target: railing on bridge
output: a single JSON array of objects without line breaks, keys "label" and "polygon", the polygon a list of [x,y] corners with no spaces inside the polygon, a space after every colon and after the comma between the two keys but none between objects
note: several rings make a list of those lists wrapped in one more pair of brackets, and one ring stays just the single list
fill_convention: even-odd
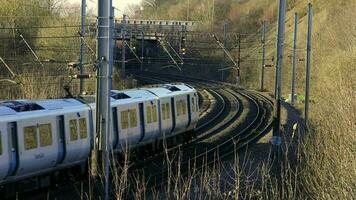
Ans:
[{"label": "railing on bridge", "polygon": [[[197,27],[197,23],[194,21],[190,21],[168,20],[153,20],[131,19],[126,20],[125,28],[126,38],[130,35],[135,37],[137,39],[141,39],[143,31],[145,35],[145,40],[156,40],[155,34],[172,35],[179,34],[182,32],[195,31]],[[116,39],[121,40],[122,36],[123,20],[121,19],[116,19]]]}]

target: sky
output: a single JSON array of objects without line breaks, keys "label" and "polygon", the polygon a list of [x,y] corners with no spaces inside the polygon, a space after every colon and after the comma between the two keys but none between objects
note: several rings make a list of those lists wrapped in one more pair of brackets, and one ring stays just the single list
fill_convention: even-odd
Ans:
[{"label": "sky", "polygon": [[[140,0],[113,0],[113,4],[116,9],[115,11],[115,15],[118,16],[119,16],[125,13],[125,14],[129,14],[128,13],[127,9],[125,9],[128,5],[132,4],[136,5],[140,3],[142,1]],[[89,8],[92,9],[94,8],[96,10],[95,8],[97,7],[98,0],[86,0]],[[81,1],[83,0],[67,0],[71,3],[81,4]]]}]

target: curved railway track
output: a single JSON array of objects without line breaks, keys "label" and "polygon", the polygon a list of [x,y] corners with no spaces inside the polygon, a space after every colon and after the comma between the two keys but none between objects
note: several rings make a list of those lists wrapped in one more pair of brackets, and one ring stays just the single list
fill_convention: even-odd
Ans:
[{"label": "curved railway track", "polygon": [[[137,156],[130,168],[129,178],[134,178],[134,173],[144,173],[148,180],[148,187],[153,187],[159,189],[166,184],[167,176],[179,169],[182,176],[189,174],[189,169],[193,164],[196,170],[214,163],[217,157],[220,159],[227,159],[237,150],[253,143],[265,134],[268,133],[272,126],[272,111],[273,103],[269,98],[264,96],[257,92],[238,88],[230,84],[196,78],[166,74],[161,74],[151,72],[135,73],[135,77],[143,83],[155,84],[160,83],[168,83],[174,81],[184,82],[194,86],[199,91],[200,119],[193,137],[188,140],[177,145],[169,146],[162,151],[149,156],[146,154],[141,154],[144,156]],[[82,195],[81,188],[86,187],[88,183],[80,181],[73,181],[73,185],[67,185],[51,188],[49,192],[47,190],[31,199],[39,199],[46,197],[61,199],[67,199],[75,196],[79,198]]]},{"label": "curved railway track", "polygon": [[[140,80],[149,80],[164,83],[172,81],[181,81],[195,86],[196,88],[208,90],[212,93],[218,94],[222,100],[219,102],[223,104],[223,109],[215,109],[220,112],[211,112],[215,117],[210,116],[211,121],[204,123],[200,121],[195,138],[184,145],[165,150],[164,155],[155,155],[161,159],[166,156],[167,160],[161,163],[153,159],[145,160],[138,165],[138,169],[143,170],[148,177],[152,186],[159,187],[163,185],[167,179],[167,174],[172,173],[171,167],[173,162],[179,165],[179,170],[182,170],[181,174],[187,173],[190,166],[194,165],[197,169],[214,163],[216,158],[224,159],[229,157],[237,150],[242,148],[254,142],[265,134],[269,132],[272,127],[272,114],[273,102],[268,98],[254,91],[246,90],[233,87],[229,84],[206,80],[166,74],[150,73],[145,72],[145,74],[135,74],[135,77]],[[169,161],[169,157],[174,157],[177,153],[177,148],[181,156],[178,161]],[[162,169],[162,171],[157,172],[157,169]]]}]

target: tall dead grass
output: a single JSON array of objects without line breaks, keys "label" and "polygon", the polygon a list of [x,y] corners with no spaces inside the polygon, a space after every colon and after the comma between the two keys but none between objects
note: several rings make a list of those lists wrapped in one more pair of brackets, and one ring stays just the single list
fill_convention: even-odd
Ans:
[{"label": "tall dead grass", "polygon": [[[306,147],[304,152],[303,171],[301,175],[303,187],[306,191],[317,199],[356,199],[356,123],[356,71],[356,31],[354,22],[351,20],[355,18],[356,1],[350,0],[336,5],[331,2],[325,4],[329,13],[327,19],[328,25],[321,29],[320,35],[315,34],[315,41],[314,78],[313,93],[317,101],[312,107],[311,113],[313,128],[306,140]],[[316,24],[316,26],[321,26],[324,24]]]}]

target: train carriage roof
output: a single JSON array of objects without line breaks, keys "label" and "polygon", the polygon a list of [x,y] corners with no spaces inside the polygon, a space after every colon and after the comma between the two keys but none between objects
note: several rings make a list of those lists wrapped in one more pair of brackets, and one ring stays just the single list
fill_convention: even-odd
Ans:
[{"label": "train carriage roof", "polygon": [[75,99],[60,99],[38,100],[34,101],[24,99],[20,100],[0,101],[0,116],[17,114],[18,113],[25,113],[29,111],[44,111],[53,110],[64,109],[70,107],[77,106],[81,106],[84,104],[79,101]]},{"label": "train carriage roof", "polygon": [[170,97],[174,95],[184,95],[191,92],[195,91],[193,88],[185,84],[164,84],[166,85],[161,85],[157,87],[148,88],[146,89],[159,97]]},{"label": "train carriage roof", "polygon": [[[156,85],[155,87],[149,88],[134,89],[118,91],[119,90],[112,90],[110,93],[112,103],[113,102],[121,104],[138,102],[143,101],[151,101],[155,99],[166,97],[170,97],[176,95],[184,95],[188,93],[195,92],[195,89],[185,84],[166,84],[162,85]],[[20,100],[0,101],[0,116],[12,115],[22,113],[31,113],[29,111],[41,111],[45,112],[51,110],[59,110],[68,108],[72,110],[72,107],[87,106],[82,101],[77,99],[72,98],[70,99],[60,99],[38,100],[34,101],[30,100]],[[83,99],[88,102],[95,102],[95,96],[84,96]]]}]

